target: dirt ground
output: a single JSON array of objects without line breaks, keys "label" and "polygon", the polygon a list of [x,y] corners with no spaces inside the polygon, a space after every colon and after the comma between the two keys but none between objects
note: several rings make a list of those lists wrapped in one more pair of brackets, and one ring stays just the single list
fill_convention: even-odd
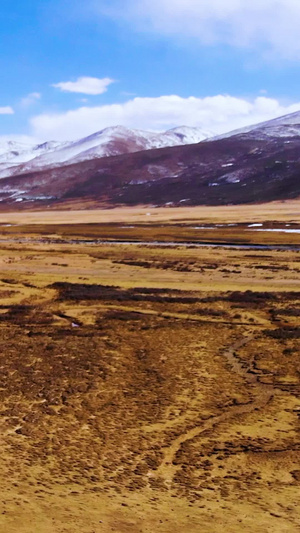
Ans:
[{"label": "dirt ground", "polygon": [[[292,533],[300,531],[299,493],[300,467],[299,417],[300,413],[300,330],[299,235],[281,233],[280,248],[184,247],[99,242],[98,239],[125,239],[130,220],[100,220],[80,218],[75,213],[59,214],[57,220],[34,212],[23,220],[12,213],[1,216],[2,224],[19,223],[1,228],[0,267],[0,340],[1,474],[0,531],[7,533],[166,533]],[[180,226],[148,223],[148,238],[183,242],[191,239],[191,225],[188,219]],[[245,226],[220,229],[215,241],[251,243],[247,224],[254,218],[237,211],[226,219]],[[287,214],[256,214],[266,225],[276,220],[284,224],[299,224],[294,203]],[[273,243],[273,232],[261,232],[262,244]],[[147,232],[142,224],[133,234],[139,240]],[[217,224],[226,217],[219,212],[209,223]]]}]

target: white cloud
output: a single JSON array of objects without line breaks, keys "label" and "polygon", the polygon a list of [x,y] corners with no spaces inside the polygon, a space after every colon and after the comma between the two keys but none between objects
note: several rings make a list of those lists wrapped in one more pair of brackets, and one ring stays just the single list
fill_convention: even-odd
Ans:
[{"label": "white cloud", "polygon": [[0,114],[9,115],[14,114],[14,111],[12,107],[8,106],[3,106],[5,107],[0,107]]},{"label": "white cloud", "polygon": [[58,88],[62,91],[65,92],[79,93],[89,95],[99,95],[105,93],[107,89],[110,84],[114,83],[114,79],[106,78],[101,79],[92,77],[81,77],[74,81],[70,81],[57,83],[52,85],[53,87]]},{"label": "white cloud", "polygon": [[63,113],[37,115],[31,119],[32,135],[45,140],[53,139],[62,140],[74,139],[89,135],[106,127],[116,125],[121,125],[134,128],[159,131],[182,125],[201,127],[205,130],[218,134],[224,133],[231,130],[270,119],[300,110],[300,102],[285,106],[280,104],[278,100],[262,96],[258,97],[251,101],[227,95],[219,95],[203,98],[190,97],[184,98],[174,95],[151,98],[142,98],[138,97],[121,104],[115,104],[93,107],[82,107]]},{"label": "white cloud", "polygon": [[21,99],[21,107],[25,108],[25,109],[29,107],[41,99],[41,94],[37,92],[32,92],[25,97]]},{"label": "white cloud", "polygon": [[118,19],[125,19],[135,26],[135,28],[144,31],[152,31],[165,35],[192,37],[204,44],[226,44],[254,48],[260,48],[264,46],[265,52],[271,50],[285,57],[300,59],[299,21],[300,17],[300,0],[154,0],[114,0],[98,2],[94,0],[90,0],[97,12]]}]

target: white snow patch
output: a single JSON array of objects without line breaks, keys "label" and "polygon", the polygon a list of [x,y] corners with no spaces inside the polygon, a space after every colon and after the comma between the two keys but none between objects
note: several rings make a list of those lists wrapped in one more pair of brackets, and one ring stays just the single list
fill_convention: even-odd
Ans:
[{"label": "white snow patch", "polygon": [[261,229],[251,230],[254,231],[258,231],[275,232],[292,233],[296,234],[300,234],[300,229],[285,229],[279,228],[277,229],[273,228],[271,229]]},{"label": "white snow patch", "polygon": [[260,227],[264,225],[261,223],[253,223],[255,224],[251,224],[247,226],[251,228],[252,227]]}]

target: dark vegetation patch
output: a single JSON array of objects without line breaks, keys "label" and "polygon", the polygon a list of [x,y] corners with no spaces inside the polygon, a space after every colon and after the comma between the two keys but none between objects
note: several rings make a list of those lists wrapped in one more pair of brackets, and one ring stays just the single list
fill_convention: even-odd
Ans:
[{"label": "dark vegetation patch", "polygon": [[273,330],[265,330],[264,333],[269,337],[280,340],[296,339],[300,339],[300,327],[283,327]]},{"label": "dark vegetation patch", "polygon": [[10,298],[11,296],[16,294],[16,291],[8,290],[0,290],[0,297],[3,298]]},{"label": "dark vegetation patch", "polygon": [[300,316],[300,308],[287,308],[283,309],[276,309],[272,310],[272,313],[276,315],[281,315],[285,316],[296,317]]},{"label": "dark vegetation patch", "polygon": [[15,305],[11,305],[6,313],[0,316],[0,322],[7,321],[18,324],[26,322],[27,319],[29,315],[31,308],[30,306],[26,305],[17,304]]},{"label": "dark vegetation patch", "polygon": [[[142,316],[137,312],[126,311],[112,310],[113,311],[108,311],[105,315],[105,319],[115,320],[128,321],[133,321],[131,320],[137,321],[141,320]],[[97,319],[96,323],[101,325],[103,323],[103,319],[102,317],[99,319]]]},{"label": "dark vegetation patch", "polygon": [[195,313],[195,314],[204,316],[221,317],[227,316],[228,314],[227,312],[222,310],[216,309],[207,308],[203,308],[201,309],[191,310],[191,312]]},{"label": "dark vegetation patch", "polygon": [[163,261],[159,260],[135,260],[127,259],[125,260],[117,260],[113,261],[113,263],[126,265],[131,266],[136,266],[142,268],[150,269],[151,268],[165,270],[171,270],[181,272],[201,272],[206,269],[213,270],[219,267],[215,264],[210,264],[200,265],[195,262],[187,262],[172,260],[174,261],[167,260]]},{"label": "dark vegetation patch", "polygon": [[257,270],[263,270],[282,271],[286,271],[290,270],[290,267],[287,265],[276,266],[274,265],[255,265],[250,268],[253,268]]},{"label": "dark vegetation patch", "polygon": [[66,282],[58,282],[49,286],[53,289],[57,289],[59,293],[58,298],[59,301],[69,300],[76,301],[90,300],[111,301],[116,301],[120,302],[125,301],[141,301],[169,303],[194,303],[199,302],[199,298],[186,295],[184,292],[180,297],[176,291],[175,295],[172,295],[172,291],[168,292],[163,289],[159,289],[155,290],[146,288],[134,288],[126,290],[119,287],[104,285],[74,284]]},{"label": "dark vegetation patch", "polygon": [[[300,299],[300,293],[290,292],[283,293],[246,291],[236,291],[204,297],[198,296],[192,296],[189,292],[177,290],[138,287],[138,288],[125,289],[115,286],[97,284],[93,285],[81,283],[57,282],[49,286],[49,287],[58,291],[57,301],[106,301],[127,302],[131,301],[138,302],[172,303],[191,304],[199,303],[204,304],[211,304],[219,302],[227,302],[234,305],[244,307],[246,306],[257,307],[269,305],[281,301],[295,302]],[[200,309],[193,311],[199,314],[209,314],[212,316],[221,316],[225,312],[205,307],[204,311]],[[298,316],[299,311],[291,309],[281,313],[291,316]],[[270,308],[269,312],[274,312]]]},{"label": "dark vegetation patch", "polygon": [[234,304],[235,303],[243,305],[251,304],[260,305],[269,304],[272,302],[286,301],[290,302],[294,302],[300,300],[300,292],[283,292],[279,293],[262,291],[262,292],[248,290],[246,291],[237,291],[229,292],[225,294],[209,296],[201,299],[201,303],[229,302]]},{"label": "dark vegetation patch", "polygon": [[57,328],[52,332],[51,333],[52,338],[56,340],[60,340],[65,338],[66,337],[72,337],[77,339],[82,338],[92,338],[97,335],[97,329],[96,331],[94,327],[74,328],[70,328]]},{"label": "dark vegetation patch", "polygon": [[268,301],[277,300],[277,296],[275,293],[267,292],[255,292],[248,290],[244,292],[238,291],[233,292],[227,297],[227,301],[235,303],[244,303],[259,304],[262,302]]},{"label": "dark vegetation patch", "polygon": [[11,323],[15,325],[29,326],[34,325],[48,325],[52,324],[53,320],[53,314],[49,312],[42,308],[37,307],[33,307],[29,305],[17,304],[6,306],[0,306],[1,309],[7,309],[6,313],[0,314],[0,323],[7,322]]},{"label": "dark vegetation patch", "polygon": [[278,293],[268,292],[256,292],[249,290],[245,291],[236,291],[230,292],[224,295],[209,296],[201,299],[202,303],[214,303],[219,301],[241,304],[259,304],[264,303],[268,301],[277,301],[278,297]]},{"label": "dark vegetation patch", "polygon": [[267,259],[273,259],[273,257],[272,255],[264,254],[260,254],[256,253],[254,254],[245,254],[244,257],[247,258],[256,259],[261,258],[266,260]]}]

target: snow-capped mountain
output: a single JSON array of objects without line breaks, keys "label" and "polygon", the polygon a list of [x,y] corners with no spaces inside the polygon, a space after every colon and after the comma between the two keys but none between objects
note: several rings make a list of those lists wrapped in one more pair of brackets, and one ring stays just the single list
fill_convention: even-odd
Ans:
[{"label": "snow-capped mountain", "polygon": [[87,137],[76,141],[60,143],[52,141],[33,146],[13,141],[6,141],[0,144],[0,178],[27,173],[48,168],[52,168],[66,164],[71,164],[93,159],[112,156],[157,148],[197,143],[205,139],[212,134],[199,128],[188,127],[184,126],[175,128],[162,133],[156,133],[138,130],[132,130],[122,126],[116,126],[107,128]]},{"label": "snow-capped mountain", "polygon": [[20,142],[12,140],[6,140],[0,142],[0,164],[9,163],[16,164],[20,164],[31,160],[47,152],[52,151],[56,149],[63,144],[55,141],[50,142],[46,142],[38,145]]},{"label": "snow-capped mountain", "polygon": [[238,129],[218,136],[213,138],[213,140],[217,140],[239,135],[247,136],[247,138],[251,138],[259,140],[264,140],[272,138],[281,138],[296,137],[300,136],[300,111],[273,119],[268,121]]},{"label": "snow-capped mountain", "polygon": [[32,147],[19,144],[0,144],[0,205],[4,207],[15,206],[19,209],[33,205],[62,205],[66,202],[75,201],[77,205],[86,200],[97,205],[143,204],[160,205],[212,205],[269,201],[300,197],[300,112],[298,112],[234,132],[221,138],[204,139],[209,134],[195,128],[179,127],[163,133],[155,133],[129,129],[122,127],[111,127],[77,141],[62,143],[46,143]]},{"label": "snow-capped mountain", "polygon": [[19,173],[19,169],[22,170],[23,165],[35,159],[44,154],[46,154],[62,147],[63,143],[53,141],[40,144],[31,144],[10,140],[0,141],[0,177],[5,177]]}]

